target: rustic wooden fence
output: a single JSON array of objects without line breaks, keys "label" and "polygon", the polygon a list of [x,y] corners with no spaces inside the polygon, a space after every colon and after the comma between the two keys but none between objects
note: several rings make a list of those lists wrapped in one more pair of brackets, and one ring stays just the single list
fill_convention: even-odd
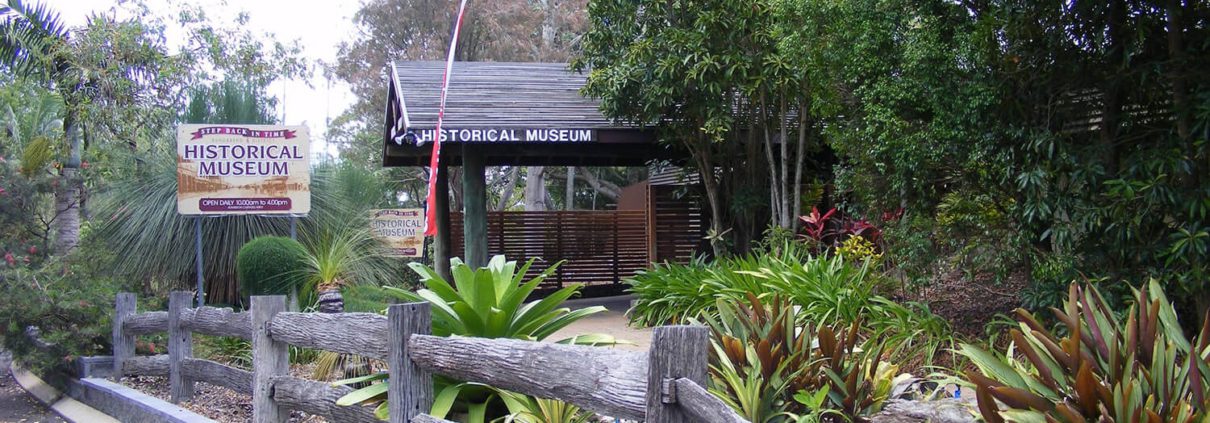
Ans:
[{"label": "rustic wooden fence", "polygon": [[[674,422],[740,423],[746,421],[705,390],[708,353],[708,329],[698,326],[666,326],[655,329],[650,350],[645,353],[606,348],[500,339],[430,336],[431,310],[428,303],[390,305],[386,316],[370,313],[345,313],[335,314],[287,312],[285,296],[254,296],[247,313],[211,307],[191,308],[192,292],[171,292],[168,311],[136,313],[136,295],[123,292],[116,297],[113,323],[114,379],[129,375],[168,376],[173,403],[191,398],[194,382],[200,381],[253,396],[253,422],[284,422],[292,409],[340,422],[377,422],[370,406],[336,406],[335,401],[353,389],[289,376],[288,345],[359,355],[385,361],[389,370],[388,403],[391,422],[442,422],[425,414],[433,402],[432,374],[438,374],[461,380],[482,383],[534,396],[562,400],[592,411],[624,419],[659,423]],[[253,344],[253,371],[247,371],[192,356],[192,333],[247,339]],[[135,356],[135,336],[168,332],[168,355]]]}]

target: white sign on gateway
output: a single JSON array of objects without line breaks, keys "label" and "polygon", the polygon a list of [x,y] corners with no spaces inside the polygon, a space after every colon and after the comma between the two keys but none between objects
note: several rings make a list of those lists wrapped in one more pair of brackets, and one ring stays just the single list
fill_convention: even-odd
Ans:
[{"label": "white sign on gateway", "polygon": [[275,214],[300,216],[309,213],[311,206],[308,128],[301,126],[203,124],[187,124],[178,126],[177,141],[178,163],[178,214],[185,215]]},{"label": "white sign on gateway", "polygon": [[[454,128],[446,129],[442,128],[442,142],[481,143],[510,142],[535,143],[566,143],[595,142],[597,138],[597,131],[592,129],[542,128],[521,129],[507,128]],[[410,132],[416,133],[416,145],[423,145],[434,141],[435,129],[429,129],[414,129]]]}]

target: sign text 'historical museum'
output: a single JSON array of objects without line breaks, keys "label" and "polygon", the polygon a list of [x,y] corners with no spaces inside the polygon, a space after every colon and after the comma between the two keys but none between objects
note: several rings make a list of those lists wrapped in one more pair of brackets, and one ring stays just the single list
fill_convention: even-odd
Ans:
[{"label": "sign text 'historical museum'", "polygon": [[370,211],[371,215],[370,223],[372,236],[380,242],[386,251],[385,255],[395,257],[423,257],[424,238],[423,233],[425,222],[425,217],[423,209],[379,209]]},{"label": "sign text 'historical museum'", "polygon": [[309,134],[304,126],[200,124],[186,124],[178,127],[177,139],[178,167],[178,212],[183,215],[266,214],[305,215],[310,211]]}]

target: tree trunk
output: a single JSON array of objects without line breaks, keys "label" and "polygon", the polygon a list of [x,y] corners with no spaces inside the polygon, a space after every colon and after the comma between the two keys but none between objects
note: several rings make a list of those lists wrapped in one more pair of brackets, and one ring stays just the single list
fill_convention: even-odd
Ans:
[{"label": "tree trunk", "polygon": [[69,156],[60,171],[60,176],[55,189],[55,215],[53,219],[55,236],[54,249],[54,254],[58,256],[64,256],[78,245],[81,225],[79,203],[79,189],[81,185],[78,180],[81,161],[81,138],[80,129],[74,113],[69,112],[64,121],[64,131],[69,148]]},{"label": "tree trunk", "polygon": [[526,183],[524,193],[524,207],[526,211],[546,211],[545,199],[546,195],[544,171],[544,167],[538,166],[529,166],[526,171]]},{"label": "tree trunk", "polygon": [[780,196],[778,204],[780,217],[779,226],[784,229],[790,228],[792,220],[791,216],[789,181],[790,177],[789,172],[789,156],[788,125],[786,121],[787,115],[787,106],[784,94],[781,99],[778,117],[780,124],[780,151],[781,155],[779,159],[780,163],[780,176],[779,185],[781,189]]},{"label": "tree trunk", "polygon": [[605,196],[610,199],[615,201],[619,199],[621,188],[607,181],[604,181],[599,178],[593,173],[591,168],[583,168],[577,175],[584,180],[598,193]]},{"label": "tree trunk", "polygon": [[723,223],[724,215],[713,163],[710,142],[704,135],[699,135],[698,142],[703,142],[703,146],[696,146],[693,141],[687,143],[688,150],[698,164],[698,170],[711,212],[710,221],[710,236],[709,241],[715,257],[717,258],[726,256],[726,246],[723,240]]},{"label": "tree trunk", "polygon": [[1123,0],[1112,0],[1109,5],[1108,18],[1109,51],[1107,59],[1110,71],[1102,88],[1103,105],[1100,129],[1100,145],[1103,163],[1106,170],[1106,176],[1111,179],[1117,177],[1119,169],[1119,158],[1116,144],[1119,131],[1119,117],[1121,113],[1121,93],[1120,84],[1118,80],[1125,71],[1125,55],[1127,31],[1123,31],[1125,24],[1126,6]]},{"label": "tree trunk", "polygon": [[514,165],[510,170],[506,184],[503,189],[500,199],[495,208],[496,211],[503,211],[508,209],[512,204],[512,199],[514,195],[516,183],[519,177],[520,167]]},{"label": "tree trunk", "polygon": [[324,287],[319,290],[318,295],[318,308],[320,313],[344,313],[344,306],[343,297],[339,284],[331,287]]},{"label": "tree trunk", "polygon": [[[773,153],[774,149],[772,138],[770,134],[767,120],[762,124],[763,130],[765,147],[766,159],[768,163],[769,175],[770,202],[771,218],[770,225],[779,225],[781,221],[780,210],[778,195],[780,191],[778,184],[779,179],[777,173],[777,167]],[[763,93],[761,99],[761,112],[758,116],[763,118],[767,117],[768,111],[767,105]]]},{"label": "tree trunk", "polygon": [[549,57],[556,49],[554,43],[556,36],[556,27],[555,20],[557,13],[556,8],[558,3],[554,0],[539,0],[539,7],[541,8],[543,15],[541,30],[542,43],[544,51],[540,53],[540,57]]},{"label": "tree trunk", "polygon": [[568,166],[567,169],[566,186],[564,210],[574,210],[575,176],[576,170],[574,166]]},{"label": "tree trunk", "polygon": [[1203,162],[1197,159],[1198,153],[1196,143],[1192,138],[1188,90],[1185,75],[1186,64],[1183,43],[1183,26],[1181,20],[1181,0],[1168,0],[1167,10],[1169,63],[1167,70],[1168,77],[1171,81],[1173,106],[1178,136],[1184,148],[1187,159],[1194,163],[1193,172],[1187,180],[1187,187],[1198,187],[1200,178],[1206,170]]},{"label": "tree trunk", "polygon": [[809,99],[804,98],[799,111],[799,129],[798,140],[796,150],[793,198],[793,215],[791,221],[791,228],[794,228],[798,222],[797,217],[802,215],[802,201],[801,192],[803,181],[803,170],[806,147],[806,139],[808,128],[807,123],[808,103]]}]

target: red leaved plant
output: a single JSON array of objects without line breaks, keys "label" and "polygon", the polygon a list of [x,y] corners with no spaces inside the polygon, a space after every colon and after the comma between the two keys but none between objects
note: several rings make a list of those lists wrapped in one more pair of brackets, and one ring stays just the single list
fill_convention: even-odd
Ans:
[{"label": "red leaved plant", "polygon": [[1125,315],[1125,321],[1111,310],[1102,296],[1094,289],[1072,284],[1063,310],[1052,309],[1067,335],[1059,338],[1042,325],[1028,311],[1016,310],[1020,328],[1010,331],[1013,342],[1005,354],[995,354],[970,345],[963,345],[961,350],[980,370],[966,373],[969,381],[975,385],[979,409],[984,419],[991,423],[1014,421],[1080,422],[1089,421],[1116,422],[1210,422],[1210,402],[1206,396],[1210,386],[1210,314],[1203,324],[1201,334],[1191,343],[1184,336],[1173,309],[1157,282],[1153,282],[1135,293],[1135,303]]}]

